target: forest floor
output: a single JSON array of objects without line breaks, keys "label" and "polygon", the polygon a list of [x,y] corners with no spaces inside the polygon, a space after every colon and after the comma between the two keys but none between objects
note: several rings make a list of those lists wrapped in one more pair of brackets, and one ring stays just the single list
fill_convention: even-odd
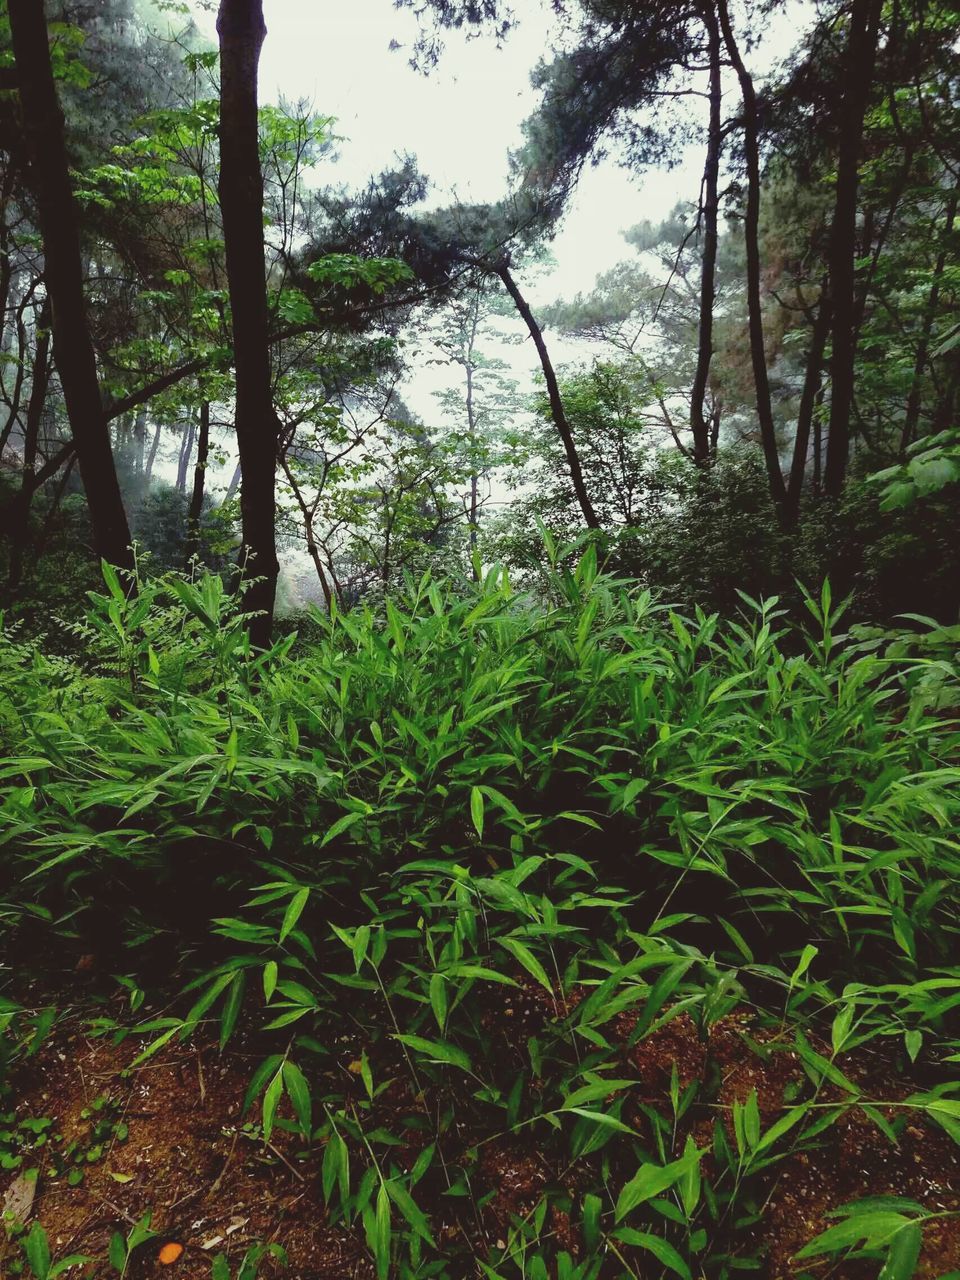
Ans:
[{"label": "forest floor", "polygon": [[[48,1233],[54,1258],[77,1253],[105,1260],[112,1233],[125,1233],[149,1210],[157,1236],[136,1253],[125,1275],[134,1280],[167,1274],[181,1280],[208,1280],[213,1256],[226,1252],[233,1270],[251,1243],[277,1242],[289,1256],[285,1270],[267,1258],[259,1274],[298,1280],[372,1279],[374,1272],[360,1232],[329,1224],[321,1190],[321,1151],[304,1152],[298,1136],[277,1129],[266,1146],[255,1123],[241,1114],[244,1091],[264,1049],[241,1036],[224,1052],[202,1036],[184,1045],[173,1040],[147,1062],[131,1067],[144,1044],[92,1037],[79,1011],[59,1022],[37,1055],[19,1067],[5,1125],[47,1120],[44,1143],[23,1158],[41,1169],[31,1215],[39,1218]],[[960,1209],[960,1154],[946,1134],[921,1122],[907,1124],[895,1147],[861,1111],[855,1109],[823,1133],[823,1146],[778,1166],[749,1252],[764,1259],[759,1273],[773,1280],[796,1276],[801,1268],[790,1259],[799,1248],[829,1224],[829,1209],[866,1195],[904,1195],[950,1211]],[[720,1068],[716,1106],[724,1107],[756,1090],[761,1114],[768,1123],[784,1104],[784,1091],[801,1076],[800,1062],[787,1051],[760,1057],[742,1038],[748,1015],[734,1012],[716,1024],[706,1045],[683,1015],[624,1052],[637,1079],[635,1105],[666,1102],[674,1063],[680,1086]],[[561,1174],[545,1165],[535,1144],[526,1149],[515,1137],[508,1143],[493,1139],[480,1148],[477,1234],[494,1245],[514,1216],[527,1214]],[[960,1269],[960,1218],[928,1227],[917,1276],[940,1277]],[[916,1082],[893,1080],[881,1057],[865,1054],[845,1065],[873,1096],[896,1100],[916,1088]],[[822,1264],[809,1272],[849,1280],[876,1275],[876,1265],[847,1264],[840,1270]],[[356,1083],[356,1045],[344,1039],[337,1063],[345,1084]],[[569,1218],[554,1211],[552,1228],[575,1257],[579,1240]],[[466,1230],[453,1213],[432,1205],[434,1218],[452,1238]],[[102,1261],[68,1274],[101,1279],[116,1274]],[[0,1240],[0,1275],[6,1277],[18,1247]],[[159,1250],[170,1241],[184,1246],[175,1263],[162,1265]],[[83,1169],[82,1181],[70,1186],[62,1152]],[[705,1112],[698,1140],[709,1144],[712,1118]],[[385,1107],[416,1106],[415,1100],[397,1093]],[[621,1018],[617,1033],[626,1041],[630,1020]],[[0,1198],[17,1176],[3,1173]]]}]

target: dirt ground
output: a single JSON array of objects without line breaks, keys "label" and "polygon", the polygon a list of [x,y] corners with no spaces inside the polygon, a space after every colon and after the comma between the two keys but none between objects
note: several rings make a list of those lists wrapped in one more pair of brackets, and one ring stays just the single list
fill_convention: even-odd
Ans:
[{"label": "dirt ground", "polygon": [[[51,1117],[63,1144],[90,1142],[91,1110],[97,1098],[108,1098],[114,1128],[99,1157],[84,1166],[83,1182],[70,1187],[64,1174],[55,1178],[50,1144],[26,1157],[41,1170],[33,1213],[46,1227],[55,1259],[74,1252],[104,1258],[113,1232],[125,1233],[148,1210],[158,1237],[140,1251],[127,1274],[134,1280],[164,1275],[181,1280],[207,1280],[214,1255],[227,1253],[232,1273],[252,1242],[276,1242],[287,1251],[287,1268],[265,1261],[259,1274],[299,1280],[363,1280],[374,1275],[360,1234],[328,1223],[320,1185],[320,1151],[303,1158],[297,1137],[276,1131],[270,1146],[244,1130],[240,1104],[251,1073],[263,1055],[242,1043],[221,1055],[215,1044],[170,1045],[132,1071],[128,1068],[142,1046],[130,1039],[118,1045],[86,1035],[79,1021],[66,1021],[19,1074],[14,1100],[18,1117]],[[826,1225],[825,1211],[870,1193],[912,1197],[932,1209],[960,1210],[960,1151],[943,1132],[920,1123],[907,1124],[896,1147],[860,1112],[851,1112],[825,1135],[823,1148],[783,1163],[773,1181],[755,1242],[765,1247],[764,1277],[780,1280],[799,1274],[791,1255]],[[704,1071],[707,1053],[722,1073],[719,1105],[744,1100],[755,1087],[765,1125],[775,1118],[789,1083],[800,1076],[800,1062],[783,1052],[765,1061],[745,1049],[736,1015],[718,1023],[707,1046],[682,1017],[623,1053],[640,1083],[630,1104],[665,1101],[674,1062],[681,1086]],[[496,1242],[514,1214],[528,1213],[558,1171],[549,1169],[538,1151],[513,1142],[485,1146],[478,1171],[491,1195],[485,1209],[484,1238]],[[960,1269],[960,1218],[927,1229],[918,1276],[932,1279]],[[576,1257],[580,1241],[568,1218],[555,1212],[550,1223],[560,1242]],[[850,1280],[876,1275],[873,1269],[809,1267],[810,1273]],[[103,1261],[68,1274],[99,1280],[116,1275]],[[175,1264],[163,1265],[157,1255],[167,1241],[184,1246]],[[16,1249],[0,1240],[0,1275],[6,1278]],[[2,1173],[0,1198],[15,1174]],[[621,1020],[617,1033],[626,1041],[630,1024]],[[879,1068],[865,1059],[863,1072]],[[638,1276],[648,1274],[638,1259]]]}]

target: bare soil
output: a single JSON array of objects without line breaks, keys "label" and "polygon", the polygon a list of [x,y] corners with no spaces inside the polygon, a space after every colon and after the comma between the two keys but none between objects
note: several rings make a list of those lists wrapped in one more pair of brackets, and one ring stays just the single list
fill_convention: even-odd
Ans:
[{"label": "bare soil", "polygon": [[[290,1264],[283,1270],[268,1260],[260,1275],[298,1280],[372,1280],[373,1271],[360,1235],[328,1221],[320,1185],[321,1150],[304,1154],[298,1137],[278,1130],[269,1145],[244,1130],[241,1106],[247,1082],[264,1051],[242,1041],[222,1054],[214,1043],[171,1044],[142,1066],[129,1069],[142,1044],[90,1038],[78,1020],[63,1022],[14,1083],[18,1116],[51,1116],[65,1141],[88,1134],[90,1121],[80,1114],[101,1096],[113,1099],[114,1114],[128,1126],[126,1141],[111,1140],[77,1187],[56,1176],[45,1148],[29,1158],[42,1170],[33,1213],[45,1225],[55,1258],[77,1252],[104,1259],[112,1233],[125,1232],[148,1210],[159,1237],[138,1254],[131,1280],[165,1275],[181,1280],[207,1280],[213,1255],[226,1252],[233,1268],[253,1242],[276,1242],[285,1248]],[[829,1224],[824,1214],[841,1203],[867,1195],[906,1195],[935,1210],[960,1210],[960,1151],[943,1132],[918,1121],[905,1126],[896,1147],[860,1111],[851,1111],[824,1135],[820,1148],[782,1163],[772,1178],[762,1220],[748,1246],[764,1252],[763,1277],[786,1280],[801,1269],[790,1260],[799,1248]],[[802,1077],[801,1064],[789,1051],[771,1052],[765,1060],[745,1043],[746,1015],[733,1014],[719,1022],[705,1044],[685,1016],[629,1047],[630,1020],[619,1018],[614,1031],[624,1044],[625,1061],[639,1082],[627,1107],[639,1117],[642,1102],[665,1105],[675,1063],[681,1088],[709,1071],[720,1073],[716,1115],[756,1090],[765,1127],[783,1108],[785,1091]],[[513,1216],[530,1213],[547,1185],[578,1189],[535,1148],[516,1139],[483,1144],[476,1173],[488,1195],[474,1237],[475,1244],[501,1242]],[[927,1229],[918,1276],[931,1280],[960,1269],[960,1219],[948,1219]],[[856,1068],[874,1096],[894,1101],[912,1091],[910,1082],[891,1080],[883,1061],[864,1056]],[[526,1005],[500,1015],[525,1038],[531,1020],[550,1015],[533,990]],[[560,1245],[576,1257],[581,1248],[577,1230],[567,1216],[554,1210],[549,1223]],[[852,1280],[875,1276],[876,1266],[842,1270],[807,1266],[810,1273]],[[182,1257],[169,1267],[159,1263],[159,1246],[170,1239],[184,1244]],[[436,1205],[439,1240],[465,1233]],[[102,1260],[68,1274],[101,1280],[114,1274]],[[16,1250],[0,1238],[0,1275],[5,1276]],[[694,1134],[703,1145],[709,1144],[712,1119],[705,1114]],[[402,1089],[388,1103],[396,1112],[414,1104]],[[637,1275],[647,1275],[647,1264],[636,1258]]]}]

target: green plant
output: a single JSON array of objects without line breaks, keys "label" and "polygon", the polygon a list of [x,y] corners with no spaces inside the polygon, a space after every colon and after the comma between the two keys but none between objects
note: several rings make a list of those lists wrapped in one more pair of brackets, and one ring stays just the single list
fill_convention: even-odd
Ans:
[{"label": "green plant", "polygon": [[[212,1034],[226,1048],[241,1026],[262,1053],[247,1090],[245,1132],[273,1160],[277,1141],[318,1167],[331,1222],[364,1238],[380,1275],[446,1275],[468,1265],[491,1277],[701,1274],[717,1280],[762,1263],[754,1236],[777,1173],[793,1155],[813,1158],[845,1117],[856,1114],[894,1143],[909,1120],[959,1137],[956,1010],[960,1005],[957,721],[960,687],[947,637],[919,629],[903,649],[848,630],[828,587],[805,597],[809,626],[792,625],[778,601],[744,601],[738,617],[680,613],[600,567],[596,547],[548,545],[551,566],[540,596],[519,593],[499,568],[457,588],[414,578],[382,607],[314,617],[309,645],[288,634],[267,653],[250,652],[238,602],[217,579],[150,581],[131,599],[110,575],[86,620],[87,669],[47,658],[35,646],[0,642],[0,670],[8,674],[2,800],[12,821],[0,868],[19,934],[83,954],[97,946],[130,995],[128,1022],[100,1016],[99,1031],[142,1036],[137,1065],[180,1038]],[[792,1062],[774,1101],[725,1089],[716,1047],[727,1036],[760,1075]],[[511,1201],[499,1173],[530,1149],[538,1154],[529,1194]],[[910,1084],[894,1096],[862,1075],[867,1048]],[[686,1076],[657,1064],[674,1036],[698,1064]],[[156,1010],[156,972],[176,973],[175,1006]]]},{"label": "green plant", "polygon": [[91,1258],[81,1255],[70,1255],[56,1262],[52,1261],[48,1237],[40,1221],[35,1221],[23,1240],[22,1245],[24,1253],[35,1280],[53,1280],[70,1269],[91,1262]]},{"label": "green plant", "polygon": [[218,1254],[213,1260],[211,1268],[211,1280],[255,1280],[261,1262],[266,1258],[274,1259],[282,1265],[286,1263],[285,1251],[278,1245],[256,1244],[247,1249],[235,1273],[231,1268],[226,1254]]},{"label": "green plant", "polygon": [[115,1142],[124,1143],[128,1135],[128,1127],[122,1116],[120,1104],[114,1099],[101,1095],[94,1099],[90,1106],[81,1110],[80,1119],[85,1122],[85,1132],[68,1140],[60,1133],[54,1133],[51,1148],[52,1176],[57,1177],[66,1174],[67,1185],[76,1186],[83,1182],[85,1167],[101,1160],[109,1146]]},{"label": "green plant", "polygon": [[137,1221],[125,1235],[119,1231],[113,1233],[109,1242],[108,1259],[111,1268],[123,1279],[127,1274],[131,1261],[146,1244],[157,1238],[157,1234],[151,1227],[152,1214],[149,1210]]},{"label": "green plant", "polygon": [[841,1220],[816,1237],[796,1255],[798,1261],[825,1256],[850,1260],[861,1258],[882,1261],[881,1280],[909,1280],[914,1275],[922,1245],[924,1227],[929,1223],[958,1216],[953,1212],[929,1212],[919,1203],[900,1197],[873,1197],[840,1206],[827,1216]]}]

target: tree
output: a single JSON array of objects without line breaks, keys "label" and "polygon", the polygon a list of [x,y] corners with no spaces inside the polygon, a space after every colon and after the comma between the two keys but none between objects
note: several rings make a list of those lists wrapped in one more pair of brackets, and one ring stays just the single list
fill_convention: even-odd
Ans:
[{"label": "tree", "polygon": [[84,293],[78,210],[71,187],[61,111],[54,81],[47,28],[42,5],[33,0],[11,0],[8,5],[28,160],[28,179],[34,195],[44,250],[44,274],[52,311],[53,350],[88,503],[95,547],[99,556],[120,567],[133,568],[129,528],[118,481],[101,394]]},{"label": "tree", "polygon": [[716,294],[716,269],[718,240],[719,176],[722,136],[721,106],[722,100],[720,33],[718,23],[711,3],[703,3],[703,18],[708,34],[709,91],[709,116],[707,146],[700,208],[703,221],[703,242],[696,372],[691,392],[690,427],[693,438],[693,459],[699,464],[707,463],[714,451],[711,447],[711,418],[704,410],[713,351],[713,325]]},{"label": "tree", "polygon": [[440,353],[438,363],[450,364],[459,374],[459,384],[435,394],[454,426],[453,435],[460,443],[459,453],[468,487],[464,502],[469,534],[469,547],[472,561],[479,542],[481,518],[487,495],[481,494],[481,487],[502,458],[507,420],[520,406],[515,381],[509,376],[508,365],[501,359],[489,353],[491,340],[509,341],[491,331],[490,319],[504,313],[505,300],[497,297],[491,283],[479,278],[443,309],[433,342]]},{"label": "tree", "polygon": [[882,0],[853,0],[849,20],[849,36],[843,70],[845,86],[839,116],[839,139],[835,203],[829,253],[829,288],[833,337],[830,370],[831,399],[825,481],[826,492],[836,498],[843,489],[850,449],[850,417],[854,392],[856,341],[856,277],[858,164],[862,146],[864,118],[872,84]]},{"label": "tree", "polygon": [[217,23],[221,51],[220,158],[219,196],[223,225],[236,373],[236,430],[242,476],[241,497],[242,570],[249,583],[244,602],[251,612],[250,633],[252,642],[260,648],[269,643],[279,570],[275,526],[276,416],[272,405],[263,227],[263,184],[259,150],[257,88],[259,56],[266,33],[261,0],[221,0]]},{"label": "tree", "polygon": [[761,441],[773,503],[781,519],[785,519],[786,490],[781,469],[770,392],[763,322],[761,278],[762,271],[759,242],[760,210],[760,132],[756,90],[751,76],[744,62],[734,35],[726,0],[717,0],[717,14],[728,56],[736,72],[740,86],[743,109],[743,144],[747,183],[746,204],[744,214],[744,242],[746,254],[746,279],[749,337]]}]

